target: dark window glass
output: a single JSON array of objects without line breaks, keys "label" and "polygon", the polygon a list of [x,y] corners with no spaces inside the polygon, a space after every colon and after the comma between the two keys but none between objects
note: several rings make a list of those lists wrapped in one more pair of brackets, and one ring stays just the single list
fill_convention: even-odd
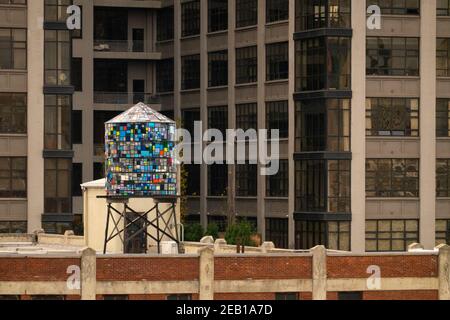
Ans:
[{"label": "dark window glass", "polygon": [[410,136],[419,137],[419,99],[395,98],[370,98],[366,100],[366,136]]},{"label": "dark window glass", "polygon": [[94,145],[94,156],[104,156],[105,150],[105,122],[109,121],[121,113],[121,111],[99,111],[95,110],[94,113],[94,118],[93,129],[94,135],[93,139]]},{"label": "dark window glass", "polygon": [[0,134],[23,134],[27,133],[27,94],[23,93],[0,93]]},{"label": "dark window glass", "polygon": [[103,295],[103,300],[129,300],[129,296],[127,295]]},{"label": "dark window glass", "polygon": [[[122,103],[126,104],[128,101],[127,93],[128,89],[128,65],[127,61],[119,60],[106,60],[94,59],[94,102],[97,103]],[[116,101],[125,96],[125,101]]]},{"label": "dark window glass", "polygon": [[236,174],[236,196],[241,197],[257,197],[257,165],[255,164],[235,164]]},{"label": "dark window glass", "polygon": [[450,38],[438,38],[437,41],[436,64],[437,77],[449,77],[450,75]]},{"label": "dark window glass", "polygon": [[258,17],[258,0],[236,0],[236,27],[238,28],[256,25]]},{"label": "dark window glass", "polygon": [[53,214],[70,213],[72,212],[72,203],[71,199],[72,195],[71,188],[71,177],[72,161],[71,159],[55,158],[46,158],[44,161],[44,203],[44,207],[45,213]]},{"label": "dark window glass", "polygon": [[370,252],[383,251],[407,251],[407,249],[410,244],[419,242],[419,220],[366,220],[366,251]]},{"label": "dark window glass", "polygon": [[450,99],[437,99],[436,108],[436,115],[437,119],[436,130],[437,137],[450,137]]},{"label": "dark window glass", "polygon": [[53,301],[60,300],[65,300],[65,296],[61,295],[32,295],[31,298],[31,300],[49,300]]},{"label": "dark window glass", "polygon": [[0,221],[0,234],[16,234],[16,233],[20,234],[27,233],[27,221]]},{"label": "dark window glass", "polygon": [[313,1],[307,0],[296,0],[296,31],[302,31],[311,29],[326,28],[351,28],[351,0],[317,0]]},{"label": "dark window glass", "polygon": [[184,164],[182,168],[183,168],[187,184],[186,187],[185,194],[191,196],[200,196],[200,165],[196,164]]},{"label": "dark window glass", "polygon": [[83,91],[82,86],[82,58],[72,58],[71,74],[72,76],[71,82],[75,89],[75,91]]},{"label": "dark window glass", "polygon": [[200,55],[190,55],[181,57],[182,70],[181,89],[183,90],[196,89],[200,88]]},{"label": "dark window glass", "polygon": [[183,37],[197,35],[200,33],[200,0],[193,1],[187,2],[181,4],[181,21],[182,25],[181,32]]},{"label": "dark window glass", "polygon": [[381,9],[383,15],[420,15],[420,0],[371,0],[371,5],[378,5]]},{"label": "dark window glass", "polygon": [[27,158],[17,157],[0,157],[0,198],[27,198]]},{"label": "dark window glass", "polygon": [[94,180],[102,179],[105,178],[105,174],[104,163],[100,162],[95,162],[93,168],[93,174]]},{"label": "dark window glass", "polygon": [[450,159],[437,159],[437,169],[436,173],[437,187],[436,185],[437,191],[437,197],[443,197],[447,198],[450,197]]},{"label": "dark window glass", "polygon": [[289,68],[288,53],[288,45],[287,41],[282,43],[268,44],[266,46],[266,79],[267,81],[283,79],[288,79]]},{"label": "dark window glass", "polygon": [[127,43],[128,47],[128,17],[129,11],[121,8],[94,6],[94,44],[103,46],[104,49],[114,49],[115,46]]},{"label": "dark window glass", "polygon": [[274,175],[266,176],[266,197],[288,197],[289,193],[289,165],[288,160],[279,160],[279,168],[278,173]]},{"label": "dark window glass", "polygon": [[83,167],[82,163],[73,163],[72,166],[72,196],[75,197],[82,197],[81,186],[80,186],[83,182]]},{"label": "dark window glass", "polygon": [[[0,301],[11,300],[20,300],[20,296],[18,295],[0,295]],[[0,0],[0,4],[2,3]],[[0,232],[1,234],[1,230]]]},{"label": "dark window glass", "polygon": [[208,55],[208,87],[226,86],[228,83],[228,51],[224,50],[226,51],[210,52]]},{"label": "dark window glass", "polygon": [[450,16],[450,0],[437,0],[437,15],[440,16]]},{"label": "dark window glass", "polygon": [[45,79],[44,80],[45,85],[61,85],[65,86],[71,84],[71,75],[70,70],[72,59],[70,30],[45,30],[44,35],[45,35],[44,64]]},{"label": "dark window glass", "polygon": [[351,161],[347,160],[298,160],[295,165],[296,203],[296,211],[308,213],[314,212],[329,213],[349,213],[351,200],[350,195],[350,165]]},{"label": "dark window glass", "polygon": [[71,131],[72,97],[68,95],[45,95],[44,116],[45,114],[44,125],[44,148],[47,150],[72,150],[71,135]]},{"label": "dark window glass", "polygon": [[266,231],[265,235],[266,237],[266,241],[270,241],[274,243],[276,248],[288,248],[289,244],[288,243],[288,219],[278,218],[266,218]]},{"label": "dark window glass", "polygon": [[0,70],[4,69],[8,69],[27,70],[27,29],[0,28]]},{"label": "dark window glass", "polygon": [[275,296],[275,300],[299,300],[299,294],[297,293],[276,293]]},{"label": "dark window glass", "polygon": [[208,166],[208,196],[227,196],[228,176],[228,166],[225,164],[213,164]]},{"label": "dark window glass", "polygon": [[275,101],[271,102],[266,102],[266,125],[268,132],[268,137],[272,136],[270,130],[279,130],[279,137],[284,139],[289,137],[289,126],[288,105],[288,101]]},{"label": "dark window glass", "polygon": [[257,130],[258,126],[257,125],[257,103],[250,103],[246,104],[236,104],[236,128],[241,129],[245,132],[250,129]]},{"label": "dark window glass", "polygon": [[350,251],[350,229],[351,221],[295,221],[295,233],[296,249],[309,249],[318,245],[323,245],[327,248],[333,250],[337,250]]},{"label": "dark window glass", "polygon": [[450,244],[450,220],[436,220],[436,246],[440,245],[441,244]]},{"label": "dark window glass", "polygon": [[228,224],[228,220],[226,216],[214,216],[208,215],[208,225],[214,224],[218,226],[219,232],[225,232],[227,228]]},{"label": "dark window glass", "polygon": [[82,111],[80,110],[73,110],[72,113],[72,143],[75,144],[82,144],[82,134],[83,128]]},{"label": "dark window glass", "polygon": [[266,22],[270,23],[271,22],[280,21],[289,19],[289,0],[266,0]]},{"label": "dark window glass", "polygon": [[169,295],[167,296],[167,300],[192,300],[192,295],[190,294],[176,294],[174,295]]},{"label": "dark window glass", "polygon": [[306,91],[328,89],[333,90],[337,89],[342,90],[349,90],[351,79],[351,39],[343,37],[318,37],[296,41],[296,91]]},{"label": "dark window glass", "polygon": [[1,4],[8,4],[21,5],[25,5],[27,4],[27,0],[1,0],[0,3]]},{"label": "dark window glass", "polygon": [[214,32],[228,29],[228,0],[208,0],[208,32]]},{"label": "dark window glass", "polygon": [[174,58],[165,59],[158,62],[156,66],[156,82],[157,92],[172,92],[174,89]]},{"label": "dark window glass", "polygon": [[419,159],[366,159],[366,193],[367,197],[419,197]]},{"label": "dark window glass", "polygon": [[228,128],[228,110],[226,106],[220,106],[218,107],[209,107],[208,110],[208,128],[211,129],[216,129],[218,130],[222,133],[224,140],[226,136],[226,131]]},{"label": "dark window glass", "polygon": [[174,8],[175,7],[172,6],[164,8],[158,10],[157,17],[157,40],[159,41],[172,40],[174,37]]},{"label": "dark window glass", "polygon": [[251,46],[253,47],[236,48],[236,84],[252,83],[257,81],[258,64],[257,61],[257,46]]},{"label": "dark window glass", "polygon": [[419,55],[420,50],[419,45],[419,38],[391,37],[367,37],[366,60],[367,75],[409,76],[419,76]]},{"label": "dark window glass", "polygon": [[44,5],[45,3],[44,10],[44,18],[46,22],[66,22],[67,18],[68,18],[67,9],[73,2],[72,0],[45,0]]},{"label": "dark window glass", "polygon": [[363,300],[363,293],[361,292],[338,292],[338,300],[349,300],[353,301],[358,300]]},{"label": "dark window glass", "polygon": [[346,152],[350,151],[350,100],[329,99],[325,100],[318,99],[301,101],[296,103],[296,126],[295,130],[296,138],[296,152],[315,152],[319,151],[340,152]]},{"label": "dark window glass", "polygon": [[182,127],[187,130],[188,130],[191,136],[191,139],[193,139],[195,133],[194,132],[194,128],[195,122],[196,122],[200,121],[200,109],[183,109],[182,112]]}]

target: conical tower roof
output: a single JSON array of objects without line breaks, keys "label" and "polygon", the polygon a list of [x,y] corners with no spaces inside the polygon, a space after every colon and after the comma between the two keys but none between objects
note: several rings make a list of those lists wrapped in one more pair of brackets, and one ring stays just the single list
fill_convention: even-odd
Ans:
[{"label": "conical tower roof", "polygon": [[158,112],[154,110],[144,103],[140,102],[134,106],[119,115],[107,122],[107,124],[118,123],[146,123],[150,122],[157,123],[175,123],[174,121]]}]

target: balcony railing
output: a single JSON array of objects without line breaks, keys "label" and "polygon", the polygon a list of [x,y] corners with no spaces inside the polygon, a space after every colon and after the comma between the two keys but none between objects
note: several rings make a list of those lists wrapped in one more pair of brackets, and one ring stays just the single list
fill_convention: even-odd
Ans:
[{"label": "balcony railing", "polygon": [[94,40],[94,51],[103,52],[146,52],[146,45],[145,41],[123,40]]},{"label": "balcony railing", "polygon": [[135,104],[141,102],[148,104],[159,104],[160,100],[158,96],[156,96],[152,93],[147,93],[125,92],[121,93],[115,92],[94,92],[94,103],[99,104]]}]

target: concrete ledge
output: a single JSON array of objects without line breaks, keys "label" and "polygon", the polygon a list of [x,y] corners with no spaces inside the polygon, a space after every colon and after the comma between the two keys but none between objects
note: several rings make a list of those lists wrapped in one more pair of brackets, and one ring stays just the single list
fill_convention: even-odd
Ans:
[{"label": "concrete ledge", "polygon": [[31,282],[9,281],[0,282],[0,294],[5,295],[79,295],[81,294],[80,290],[75,290],[69,289],[65,281],[39,281]]},{"label": "concrete ledge", "polygon": [[96,287],[96,294],[176,294],[199,293],[199,281],[98,281]]}]

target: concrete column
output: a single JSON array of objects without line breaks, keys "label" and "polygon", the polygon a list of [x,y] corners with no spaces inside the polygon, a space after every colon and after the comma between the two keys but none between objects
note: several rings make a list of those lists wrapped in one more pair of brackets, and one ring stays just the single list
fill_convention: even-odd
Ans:
[{"label": "concrete column", "polygon": [[421,78],[420,101],[420,168],[420,243],[427,249],[433,249],[435,245],[435,222],[436,200],[436,31],[436,0],[421,0],[421,29],[420,52],[420,74]]},{"label": "concrete column", "polygon": [[87,248],[82,251],[81,260],[81,300],[96,300],[96,251],[90,248]]},{"label": "concrete column", "polygon": [[313,300],[327,300],[327,277],[326,252],[326,248],[321,245],[315,247],[311,249],[313,256],[312,266],[313,270],[312,275],[313,281],[312,288],[313,286],[312,292]]},{"label": "concrete column", "polygon": [[28,77],[27,84],[28,88],[27,129],[28,134],[27,183],[28,195],[27,200],[28,230],[29,233],[41,228],[41,216],[44,212],[44,160],[42,154],[44,147],[44,97],[43,93],[44,79],[44,31],[43,27],[44,11],[44,0],[35,0],[33,1],[28,1],[28,26],[27,35]]},{"label": "concrete column", "polygon": [[441,245],[438,247],[439,251],[439,300],[450,300],[450,246],[446,245]]},{"label": "concrete column", "polygon": [[289,179],[288,218],[288,240],[289,248],[294,249],[295,247],[295,222],[294,218],[295,204],[295,163],[294,159],[295,147],[295,101],[292,99],[295,92],[295,42],[293,39],[293,35],[295,31],[295,1],[289,1],[289,16],[289,85],[288,89],[289,93],[288,95],[289,121],[289,143],[288,147]]},{"label": "concrete column", "polygon": [[[266,0],[259,0],[258,5],[258,18],[257,41],[257,52],[258,74],[257,81],[258,79],[257,90],[257,120],[258,128],[266,128],[265,121],[266,116],[265,93],[266,67],[265,51],[266,53],[265,42],[266,16]],[[258,184],[257,191],[257,226],[258,232],[261,236],[262,241],[265,241],[265,203],[266,181],[266,176],[262,176],[260,173],[262,165],[258,164],[257,183]]]},{"label": "concrete column", "polygon": [[214,250],[207,247],[199,250],[200,258],[200,264],[199,262],[200,267],[199,274],[199,300],[214,300]]},{"label": "concrete column", "polygon": [[352,27],[353,31],[352,48],[351,54],[352,58],[352,70],[351,79],[353,96],[351,103],[351,147],[352,155],[351,178],[351,209],[352,213],[351,234],[351,251],[360,253],[365,251],[365,187],[366,137],[365,125],[366,73],[366,1],[358,0],[352,0]]}]

